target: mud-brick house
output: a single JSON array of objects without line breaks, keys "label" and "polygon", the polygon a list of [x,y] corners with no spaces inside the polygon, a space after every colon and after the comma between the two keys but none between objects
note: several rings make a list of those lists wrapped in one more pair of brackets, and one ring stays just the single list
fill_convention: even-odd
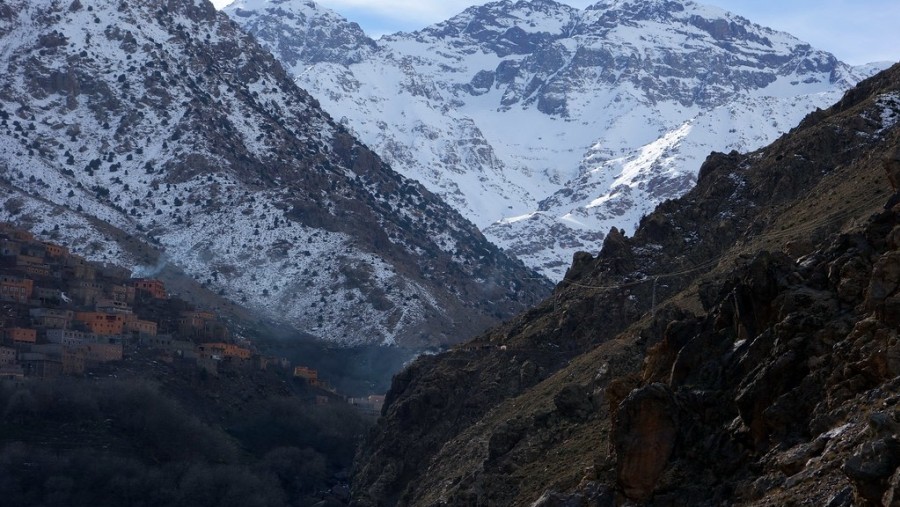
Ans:
[{"label": "mud-brick house", "polygon": [[61,359],[62,373],[65,375],[83,375],[87,368],[87,360],[85,351],[77,347],[68,347],[63,350]]},{"label": "mud-brick house", "polygon": [[319,386],[320,382],[317,370],[303,366],[296,366],[294,370],[293,374],[295,378],[299,378],[305,380],[308,385],[313,386]]},{"label": "mud-brick house", "polygon": [[56,377],[62,374],[62,358],[59,356],[55,356],[34,352],[26,352],[19,355],[19,360],[25,375],[29,377],[46,378],[51,378]]},{"label": "mud-brick house", "polygon": [[132,286],[122,285],[109,285],[106,290],[106,295],[108,299],[119,302],[123,302],[129,305],[133,305],[135,301],[136,288]]},{"label": "mud-brick house", "polygon": [[50,278],[52,272],[50,266],[43,257],[28,255],[18,255],[13,257],[3,257],[3,266],[12,269],[25,276],[32,278]]},{"label": "mud-brick house", "polygon": [[215,314],[207,311],[183,311],[179,320],[179,325],[184,328],[202,330],[204,326],[205,322],[216,319]]},{"label": "mud-brick house", "polygon": [[34,235],[26,230],[20,229],[12,225],[7,223],[4,231],[7,236],[15,241],[22,243],[31,243],[35,241]]},{"label": "mud-brick house", "polygon": [[53,259],[63,259],[69,255],[68,249],[66,247],[47,242],[43,242],[42,244],[44,248],[46,256]]},{"label": "mud-brick house", "polygon": [[[57,359],[62,363],[68,352],[75,352],[82,357],[86,364],[119,361],[123,359],[123,347],[121,343],[112,343],[92,342],[88,341],[77,345],[66,345],[54,343],[42,344],[36,345],[31,347],[31,352],[42,354],[48,357]],[[64,371],[66,366],[61,366]]]},{"label": "mud-brick house", "polygon": [[24,370],[20,364],[16,363],[14,364],[4,365],[0,365],[0,380],[9,381],[18,381],[24,379],[25,374]]},{"label": "mud-brick house", "polygon": [[131,278],[132,274],[130,270],[115,264],[107,263],[100,264],[99,270],[101,275],[107,279],[120,280],[126,280]]},{"label": "mud-brick house", "polygon": [[364,415],[370,418],[376,419],[380,416],[385,400],[385,396],[381,395],[372,395],[362,398],[350,398],[347,400],[349,404],[355,407]]},{"label": "mud-brick house", "polygon": [[33,326],[39,329],[67,329],[71,327],[74,317],[74,312],[69,310],[45,308],[32,308],[29,311]]},{"label": "mud-brick house", "polygon": [[65,349],[64,345],[51,343],[33,344],[29,349],[28,352],[41,354],[58,359],[62,357],[62,354]]},{"label": "mud-brick house", "polygon": [[34,283],[32,279],[8,275],[0,275],[0,301],[12,302],[25,304],[31,299],[33,291]]},{"label": "mud-brick house", "polygon": [[142,337],[153,337],[157,335],[158,331],[158,325],[155,321],[143,320],[135,318],[126,321],[125,326],[125,331],[131,333],[135,333]]},{"label": "mud-brick house", "polygon": [[79,304],[86,306],[93,306],[101,299],[104,293],[104,288],[102,284],[98,282],[87,280],[81,280],[75,282],[70,285],[70,290],[72,298]]},{"label": "mud-brick house", "polygon": [[131,284],[137,291],[148,294],[155,299],[167,299],[167,294],[165,288],[165,284],[160,280],[139,278],[141,279],[132,279]]},{"label": "mud-brick house", "polygon": [[63,272],[65,278],[70,280],[91,281],[96,280],[96,268],[87,260],[77,255],[69,255],[65,260]]},{"label": "mud-brick house", "polygon": [[76,312],[74,320],[78,323],[85,329],[90,332],[99,335],[121,335],[124,331],[126,316],[121,314],[113,314],[98,312]]},{"label": "mud-brick house", "polygon": [[43,262],[47,255],[46,249],[43,243],[39,242],[32,242],[28,243],[23,243],[21,249],[20,256],[30,257],[39,259]]},{"label": "mud-brick house", "polygon": [[209,320],[203,323],[203,336],[205,339],[217,341],[225,341],[231,339],[231,332],[225,324],[217,320]]},{"label": "mud-brick house", "polygon": [[32,304],[35,304],[43,306],[60,306],[64,301],[63,292],[59,289],[55,288],[39,287],[34,287],[32,295]]},{"label": "mud-brick house", "polygon": [[45,332],[45,338],[48,343],[62,345],[66,347],[75,347],[89,342],[96,341],[96,335],[80,331],[68,329],[50,329]]},{"label": "mud-brick house", "polygon": [[141,339],[141,344],[150,348],[164,350],[168,350],[172,347],[175,340],[173,336],[169,334],[162,334]]},{"label": "mud-brick house", "polygon": [[37,343],[37,331],[34,329],[13,327],[15,328],[7,328],[3,330],[3,335],[5,343],[14,345],[33,344]]},{"label": "mud-brick house", "polygon": [[94,306],[95,306],[95,311],[103,313],[108,313],[131,314],[133,309],[124,301],[117,301],[110,299],[98,299]]},{"label": "mud-brick house", "polygon": [[251,351],[234,344],[222,343],[204,343],[197,346],[198,355],[202,357],[209,357],[222,360],[226,359],[239,360],[249,360],[252,355]]},{"label": "mud-brick house", "polygon": [[94,362],[99,363],[119,361],[123,360],[123,347],[121,343],[89,343],[79,347],[79,349],[84,351],[86,360],[90,363]]},{"label": "mud-brick house", "polygon": [[0,366],[15,364],[16,362],[17,352],[14,348],[8,347],[0,346]]},{"label": "mud-brick house", "polygon": [[291,370],[291,363],[289,359],[283,357],[271,356],[256,356],[256,365],[261,370],[267,370],[271,368],[278,368],[284,370]]},{"label": "mud-brick house", "polygon": [[214,313],[207,311],[201,311],[193,310],[181,312],[178,322],[178,331],[182,336],[196,338],[200,338],[212,341],[224,341],[228,339],[230,334],[226,326],[218,322]]},{"label": "mud-brick house", "polygon": [[9,257],[14,257],[20,255],[22,250],[22,244],[19,242],[11,239],[7,237],[0,239],[0,256]]},{"label": "mud-brick house", "polygon": [[197,347],[194,343],[186,340],[176,340],[173,335],[167,334],[160,334],[162,335],[144,336],[141,337],[141,344],[146,347],[171,353],[175,356],[181,357],[187,359],[194,359],[198,358]]}]

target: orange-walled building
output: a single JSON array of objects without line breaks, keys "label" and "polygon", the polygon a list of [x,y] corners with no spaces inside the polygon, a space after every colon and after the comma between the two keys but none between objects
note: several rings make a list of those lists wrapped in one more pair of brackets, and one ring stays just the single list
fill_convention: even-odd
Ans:
[{"label": "orange-walled building", "polygon": [[35,329],[19,328],[9,328],[4,330],[4,335],[9,342],[14,343],[20,343],[35,344],[37,341],[37,334]]},{"label": "orange-walled building", "polygon": [[221,343],[204,343],[198,346],[198,351],[201,356],[217,356],[220,358],[235,358],[243,360],[247,360],[251,358],[252,352],[248,349],[243,348],[233,344]]},{"label": "orange-walled building", "polygon": [[68,255],[68,248],[50,243],[43,243],[44,248],[47,255],[51,257],[58,258],[64,257]]},{"label": "orange-walled building", "polygon": [[156,299],[167,299],[167,295],[163,281],[152,279],[133,279],[132,284],[137,290],[146,292]]},{"label": "orange-walled building", "polygon": [[33,281],[29,279],[12,276],[4,275],[0,277],[0,300],[21,303],[27,303],[31,297],[33,292]]},{"label": "orange-walled building", "polygon": [[33,234],[27,231],[22,230],[10,225],[11,228],[8,233],[14,240],[24,243],[33,242],[35,238]]},{"label": "orange-walled building", "polygon": [[119,314],[109,314],[98,312],[78,312],[75,316],[75,320],[82,323],[90,332],[100,335],[118,335],[123,333],[126,320],[125,315]]},{"label": "orange-walled building", "polygon": [[302,366],[298,366],[294,368],[294,377],[301,378],[305,379],[308,384],[312,386],[318,386],[319,384],[318,374],[317,370]]},{"label": "orange-walled building", "polygon": [[191,330],[203,330],[206,322],[209,321],[215,320],[215,314],[207,311],[183,311],[178,321],[179,327],[184,334]]},{"label": "orange-walled building", "polygon": [[42,257],[23,255],[19,255],[15,257],[15,265],[18,271],[26,273],[30,276],[45,277],[49,277],[51,272],[49,264],[46,263]]}]

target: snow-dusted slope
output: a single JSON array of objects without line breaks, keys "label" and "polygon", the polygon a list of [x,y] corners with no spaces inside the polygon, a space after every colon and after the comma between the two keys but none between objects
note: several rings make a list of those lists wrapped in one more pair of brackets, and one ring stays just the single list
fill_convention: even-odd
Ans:
[{"label": "snow-dusted slope", "polygon": [[[474,221],[490,238],[551,277],[561,278],[575,250],[595,251],[611,226],[632,231],[640,217],[658,202],[682,194],[693,185],[698,167],[710,151],[750,150],[769,143],[811,111],[833,103],[843,91],[879,67],[855,70],[789,35],[767,29],[725,11],[687,1],[647,0],[602,1],[583,11],[550,0],[502,1],[471,8],[451,19],[415,33],[390,35],[373,42],[351,23],[307,0],[238,0],[225,10],[287,64],[300,84],[321,101],[322,106],[405,175],[418,179]],[[326,58],[331,39],[340,41],[341,52],[351,58]]]},{"label": "snow-dusted slope", "polygon": [[166,259],[223,296],[330,340],[341,342],[395,342],[415,346],[461,340],[510,313],[519,311],[546,293],[547,282],[500,252],[474,226],[418,184],[393,172],[320,109],[317,102],[297,87],[274,58],[205,0],[153,0],[148,2],[15,0],[0,5],[0,218],[15,221],[93,258],[140,268]]}]

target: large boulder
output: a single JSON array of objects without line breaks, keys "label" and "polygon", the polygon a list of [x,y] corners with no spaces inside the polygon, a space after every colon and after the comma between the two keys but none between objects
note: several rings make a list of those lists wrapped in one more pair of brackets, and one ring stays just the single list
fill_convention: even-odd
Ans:
[{"label": "large boulder", "polygon": [[891,489],[892,480],[900,465],[900,442],[892,436],[862,445],[853,456],[846,461],[843,467],[844,472],[854,485],[856,504],[862,506],[878,506],[882,504],[882,500]]},{"label": "large boulder", "polygon": [[562,388],[554,397],[554,403],[557,409],[562,416],[570,419],[579,420],[587,420],[595,408],[591,398],[591,394],[587,387],[579,384],[571,384]]},{"label": "large boulder", "polygon": [[632,500],[643,501],[648,499],[652,496],[659,478],[667,466],[674,449],[678,432],[677,417],[677,409],[673,394],[667,386],[657,383],[634,391],[619,405],[617,423],[614,429],[614,439],[617,458],[617,474],[618,486],[626,497]]}]

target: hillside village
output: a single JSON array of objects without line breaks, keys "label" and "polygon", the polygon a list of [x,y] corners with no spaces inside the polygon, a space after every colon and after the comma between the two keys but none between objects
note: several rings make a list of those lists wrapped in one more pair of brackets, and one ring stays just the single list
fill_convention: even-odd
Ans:
[{"label": "hillside village", "polygon": [[[260,354],[250,340],[233,334],[214,312],[197,308],[176,297],[170,297],[163,282],[155,279],[133,278],[128,270],[113,266],[94,264],[58,245],[37,239],[30,233],[8,224],[0,225],[0,379],[15,380],[32,377],[44,379],[65,375],[80,376],[103,364],[119,362],[130,356],[146,356],[171,362],[177,359],[196,363],[197,367],[215,376],[221,366],[264,370],[271,367],[291,369],[288,359]],[[293,368],[293,376],[310,386],[333,392],[315,369],[300,365]],[[328,396],[320,396],[318,402],[327,402]]]}]

